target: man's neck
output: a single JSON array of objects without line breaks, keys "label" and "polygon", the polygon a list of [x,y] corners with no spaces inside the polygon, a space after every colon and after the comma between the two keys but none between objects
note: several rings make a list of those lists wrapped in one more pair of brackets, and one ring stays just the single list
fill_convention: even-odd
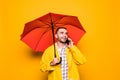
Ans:
[{"label": "man's neck", "polygon": [[63,47],[67,45],[65,43],[57,42],[57,44],[58,48],[62,48]]}]

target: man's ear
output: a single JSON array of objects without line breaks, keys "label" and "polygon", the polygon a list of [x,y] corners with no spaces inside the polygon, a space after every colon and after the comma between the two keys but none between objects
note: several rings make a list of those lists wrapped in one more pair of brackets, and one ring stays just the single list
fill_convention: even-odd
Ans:
[{"label": "man's ear", "polygon": [[55,38],[58,38],[57,35],[58,34],[55,34]]}]

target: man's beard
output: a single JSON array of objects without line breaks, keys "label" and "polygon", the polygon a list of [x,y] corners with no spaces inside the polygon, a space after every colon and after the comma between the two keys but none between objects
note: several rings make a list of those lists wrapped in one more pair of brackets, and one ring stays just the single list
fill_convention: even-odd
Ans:
[{"label": "man's beard", "polygon": [[59,42],[63,44],[67,44],[64,42],[67,42],[65,41],[67,40],[63,41],[60,39],[58,39]]},{"label": "man's beard", "polygon": [[65,42],[59,40],[60,43],[65,44]]}]

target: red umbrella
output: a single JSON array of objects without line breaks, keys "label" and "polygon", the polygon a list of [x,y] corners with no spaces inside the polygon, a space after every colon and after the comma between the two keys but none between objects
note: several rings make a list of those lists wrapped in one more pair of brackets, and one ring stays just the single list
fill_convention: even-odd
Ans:
[{"label": "red umbrella", "polygon": [[75,44],[77,44],[81,37],[84,35],[85,31],[79,21],[77,17],[75,16],[65,15],[61,14],[49,13],[41,17],[29,22],[25,24],[24,30],[21,36],[21,40],[31,47],[34,51],[41,52],[42,52],[48,47],[54,43],[55,43],[54,32],[56,29],[57,28],[63,26],[61,27],[66,27],[68,31],[68,36],[73,40]]}]

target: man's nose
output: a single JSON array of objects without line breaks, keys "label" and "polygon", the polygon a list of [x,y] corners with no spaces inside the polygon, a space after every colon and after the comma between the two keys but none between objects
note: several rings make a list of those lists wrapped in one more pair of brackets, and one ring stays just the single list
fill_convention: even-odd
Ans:
[{"label": "man's nose", "polygon": [[63,35],[66,37],[69,35],[65,34]]}]

